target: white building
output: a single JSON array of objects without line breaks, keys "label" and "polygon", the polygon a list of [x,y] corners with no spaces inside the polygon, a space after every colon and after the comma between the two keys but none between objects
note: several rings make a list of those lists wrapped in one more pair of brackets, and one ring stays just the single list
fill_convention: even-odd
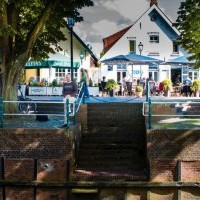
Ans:
[{"label": "white building", "polygon": [[[133,52],[143,55],[166,61],[182,56],[187,56],[187,53],[177,44],[177,40],[180,34],[180,32],[175,28],[170,20],[163,12],[158,6],[157,0],[151,0],[150,4],[150,8],[138,19],[134,23],[128,27],[108,37],[103,39],[104,47],[104,54],[99,61],[123,54],[124,55]],[[167,78],[174,80],[179,73],[181,76],[182,83],[184,79],[188,74],[193,80],[199,77],[199,71],[190,69],[188,66],[182,66],[178,65],[174,66],[166,65],[134,65],[133,71],[131,66],[125,65],[106,65],[102,63],[101,70],[101,77],[106,76],[107,80],[113,78],[118,82],[122,82],[123,77],[127,77],[131,81],[133,74],[133,78],[137,79],[141,77],[144,78],[151,77],[155,80],[159,82]],[[143,45],[141,53],[138,47],[139,43]]]}]

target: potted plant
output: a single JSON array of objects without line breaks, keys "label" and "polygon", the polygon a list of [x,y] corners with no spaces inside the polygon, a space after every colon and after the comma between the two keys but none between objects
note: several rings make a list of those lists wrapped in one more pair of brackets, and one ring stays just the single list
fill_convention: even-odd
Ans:
[{"label": "potted plant", "polygon": [[113,79],[109,79],[106,84],[105,88],[109,93],[112,98],[114,96],[114,92],[117,90],[119,90],[119,86],[115,80]]},{"label": "potted plant", "polygon": [[170,95],[170,91],[172,88],[172,83],[170,79],[166,79],[162,81],[162,85],[164,94],[164,96],[169,97]]},{"label": "potted plant", "polygon": [[142,86],[137,85],[135,89],[135,95],[138,97],[142,97],[143,92],[144,90]]},{"label": "potted plant", "polygon": [[196,97],[199,97],[200,87],[200,79],[195,79],[193,82],[191,87],[189,88],[194,92],[194,96]]}]

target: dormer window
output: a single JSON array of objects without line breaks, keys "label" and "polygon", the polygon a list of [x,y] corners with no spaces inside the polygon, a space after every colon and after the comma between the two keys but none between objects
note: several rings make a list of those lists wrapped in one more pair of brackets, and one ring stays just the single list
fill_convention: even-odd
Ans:
[{"label": "dormer window", "polygon": [[159,33],[157,32],[150,32],[148,33],[149,35],[149,39],[150,43],[159,43]]},{"label": "dormer window", "polygon": [[173,53],[179,54],[177,53],[179,53],[178,43],[177,42],[173,42]]}]

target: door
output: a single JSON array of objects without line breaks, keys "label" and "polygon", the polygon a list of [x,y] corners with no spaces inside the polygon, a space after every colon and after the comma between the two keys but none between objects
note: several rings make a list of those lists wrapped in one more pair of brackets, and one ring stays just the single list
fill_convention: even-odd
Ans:
[{"label": "door", "polygon": [[121,71],[117,71],[117,82],[120,86],[119,95],[122,95],[123,91],[123,80],[127,75],[127,71],[123,71],[125,70]]}]

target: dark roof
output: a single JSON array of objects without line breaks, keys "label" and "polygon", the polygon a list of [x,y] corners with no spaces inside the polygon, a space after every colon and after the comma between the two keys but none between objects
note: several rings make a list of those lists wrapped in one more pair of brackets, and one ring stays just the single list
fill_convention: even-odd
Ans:
[{"label": "dark roof", "polygon": [[128,27],[123,29],[116,33],[110,36],[103,39],[104,47],[103,52],[104,50],[104,54],[120,39],[132,26],[132,25]]}]

